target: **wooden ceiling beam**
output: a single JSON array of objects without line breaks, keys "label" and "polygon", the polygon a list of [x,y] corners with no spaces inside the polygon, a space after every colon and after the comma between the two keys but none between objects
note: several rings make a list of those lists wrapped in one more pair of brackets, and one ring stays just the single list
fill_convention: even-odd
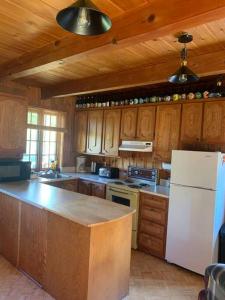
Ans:
[{"label": "wooden ceiling beam", "polygon": [[152,0],[147,4],[118,17],[113,20],[113,26],[111,30],[103,35],[91,37],[86,37],[71,35],[55,42],[24,55],[0,66],[0,77],[15,79],[24,77],[55,68],[61,64],[78,60],[83,59],[90,53],[98,53],[102,51],[116,49],[157,38],[205,23],[224,18],[225,14],[225,0],[218,0],[214,1],[210,0],[191,0],[187,1],[179,0],[171,0],[165,3],[165,0]]},{"label": "wooden ceiling beam", "polygon": [[[81,79],[67,82],[49,87],[42,88],[42,98],[45,99],[55,97],[86,94],[132,87],[148,85],[167,81],[168,76],[176,71],[179,66],[179,60],[176,59],[172,59],[168,62],[155,65],[146,66],[119,72],[102,75],[90,78]],[[201,55],[192,57],[188,65],[190,68],[200,76],[216,75],[225,73],[225,49],[220,51]]]}]

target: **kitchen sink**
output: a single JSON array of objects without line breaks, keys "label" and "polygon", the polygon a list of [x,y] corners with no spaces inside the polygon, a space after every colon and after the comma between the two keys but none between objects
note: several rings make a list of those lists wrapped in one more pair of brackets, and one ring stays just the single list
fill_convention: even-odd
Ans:
[{"label": "kitchen sink", "polygon": [[39,173],[38,176],[39,177],[50,179],[55,179],[62,178],[62,179],[66,178],[70,178],[73,176],[63,174],[55,173],[50,172],[52,173],[43,172],[45,173]]}]

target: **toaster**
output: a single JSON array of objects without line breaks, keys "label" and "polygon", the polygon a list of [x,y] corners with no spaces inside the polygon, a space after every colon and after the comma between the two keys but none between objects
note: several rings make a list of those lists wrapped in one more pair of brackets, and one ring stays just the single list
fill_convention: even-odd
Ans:
[{"label": "toaster", "polygon": [[105,167],[103,167],[99,169],[99,176],[102,177],[108,178],[111,179],[115,178],[119,178],[119,168]]}]

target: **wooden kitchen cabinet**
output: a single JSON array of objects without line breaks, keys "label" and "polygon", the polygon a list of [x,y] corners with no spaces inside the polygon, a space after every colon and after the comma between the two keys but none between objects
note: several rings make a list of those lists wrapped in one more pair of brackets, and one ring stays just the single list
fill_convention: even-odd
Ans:
[{"label": "wooden kitchen cabinet", "polygon": [[38,282],[42,285],[44,282],[44,275],[46,263],[47,241],[47,211],[24,203],[21,203],[20,243],[19,254],[19,268],[28,274]]},{"label": "wooden kitchen cabinet", "polygon": [[88,114],[87,111],[79,111],[81,112],[76,112],[75,121],[75,149],[78,153],[82,153],[86,152],[87,131],[87,118]]},{"label": "wooden kitchen cabinet", "polygon": [[101,153],[102,135],[103,115],[103,111],[101,110],[96,110],[92,111],[89,111],[88,114],[87,136],[87,153],[92,154],[97,154]]},{"label": "wooden kitchen cabinet", "polygon": [[63,189],[74,192],[77,192],[78,188],[78,180],[74,179],[72,180],[66,180],[61,183],[63,183],[62,186]]},{"label": "wooden kitchen cabinet", "polygon": [[88,195],[90,196],[92,192],[91,182],[87,181],[88,180],[79,179],[78,186],[78,193],[79,193],[83,194]]},{"label": "wooden kitchen cabinet", "polygon": [[94,196],[104,199],[106,198],[106,185],[104,184],[96,183],[92,183],[92,188],[91,195]]},{"label": "wooden kitchen cabinet", "polygon": [[62,186],[62,182],[60,181],[51,181],[43,183],[51,186],[52,186],[61,188]]},{"label": "wooden kitchen cabinet", "polygon": [[156,107],[154,106],[150,107],[146,107],[148,108],[143,107],[138,109],[137,128],[136,138],[139,140],[148,141],[152,141],[154,140],[155,132],[155,123]]},{"label": "wooden kitchen cabinet", "polygon": [[165,258],[166,239],[167,229],[168,207],[168,198],[161,197],[145,193],[141,193],[140,202],[139,222],[138,243],[138,249],[161,258]]},{"label": "wooden kitchen cabinet", "polygon": [[122,112],[121,127],[120,138],[123,140],[134,140],[136,137],[136,133],[137,115],[137,108],[129,108],[127,109],[123,109]]},{"label": "wooden kitchen cabinet", "polygon": [[209,102],[205,103],[204,109],[203,130],[203,142],[208,143],[213,143],[220,144],[225,143],[225,102],[223,101],[219,101],[215,102]]},{"label": "wooden kitchen cabinet", "polygon": [[0,193],[0,254],[3,256],[15,266],[17,266],[19,249],[19,214],[20,202],[12,197]]},{"label": "wooden kitchen cabinet", "polygon": [[180,126],[181,106],[180,104],[175,104],[171,105],[166,105],[158,106],[157,108],[155,140],[154,155],[155,159],[166,162],[171,160],[171,156],[172,150],[178,149],[179,141]]},{"label": "wooden kitchen cabinet", "polygon": [[78,180],[76,179],[72,179],[70,180],[54,181],[47,182],[44,184],[46,184],[60,188],[70,191],[75,192],[77,192],[78,188],[77,185],[78,187]]},{"label": "wooden kitchen cabinet", "polygon": [[106,155],[113,155],[117,156],[118,154],[119,143],[120,133],[120,126],[121,110],[117,109],[113,110],[108,110],[104,111],[103,130],[102,149],[102,153]]},{"label": "wooden kitchen cabinet", "polygon": [[91,196],[94,196],[105,199],[106,197],[106,185],[101,183],[97,183],[82,179],[79,179],[78,187],[78,191],[79,193]]},{"label": "wooden kitchen cabinet", "polygon": [[155,116],[156,108],[152,106],[152,107],[130,108],[122,110],[121,131],[120,137],[124,140],[136,140],[151,141],[154,139],[155,131]]},{"label": "wooden kitchen cabinet", "polygon": [[0,157],[7,158],[21,158],[26,151],[26,130],[27,122],[26,124],[27,118],[27,102],[24,98],[17,96],[8,94],[0,93]]},{"label": "wooden kitchen cabinet", "polygon": [[191,103],[189,104],[184,104],[183,106],[182,115],[181,136],[181,140],[182,142],[191,143],[198,142],[201,140],[202,130],[202,124],[203,108],[203,104],[201,103]]}]

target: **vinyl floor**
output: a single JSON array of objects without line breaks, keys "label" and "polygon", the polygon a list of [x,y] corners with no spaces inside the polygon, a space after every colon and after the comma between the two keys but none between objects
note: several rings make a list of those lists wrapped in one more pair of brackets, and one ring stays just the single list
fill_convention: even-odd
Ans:
[{"label": "vinyl floor", "polygon": [[[133,251],[132,254],[130,288],[130,295],[123,300],[198,300],[198,293],[203,286],[203,281],[202,277],[193,273],[165,262],[161,260],[137,251]],[[0,255],[0,300],[49,300],[53,298],[45,292],[31,280],[19,272],[9,263],[2,257]]]}]

